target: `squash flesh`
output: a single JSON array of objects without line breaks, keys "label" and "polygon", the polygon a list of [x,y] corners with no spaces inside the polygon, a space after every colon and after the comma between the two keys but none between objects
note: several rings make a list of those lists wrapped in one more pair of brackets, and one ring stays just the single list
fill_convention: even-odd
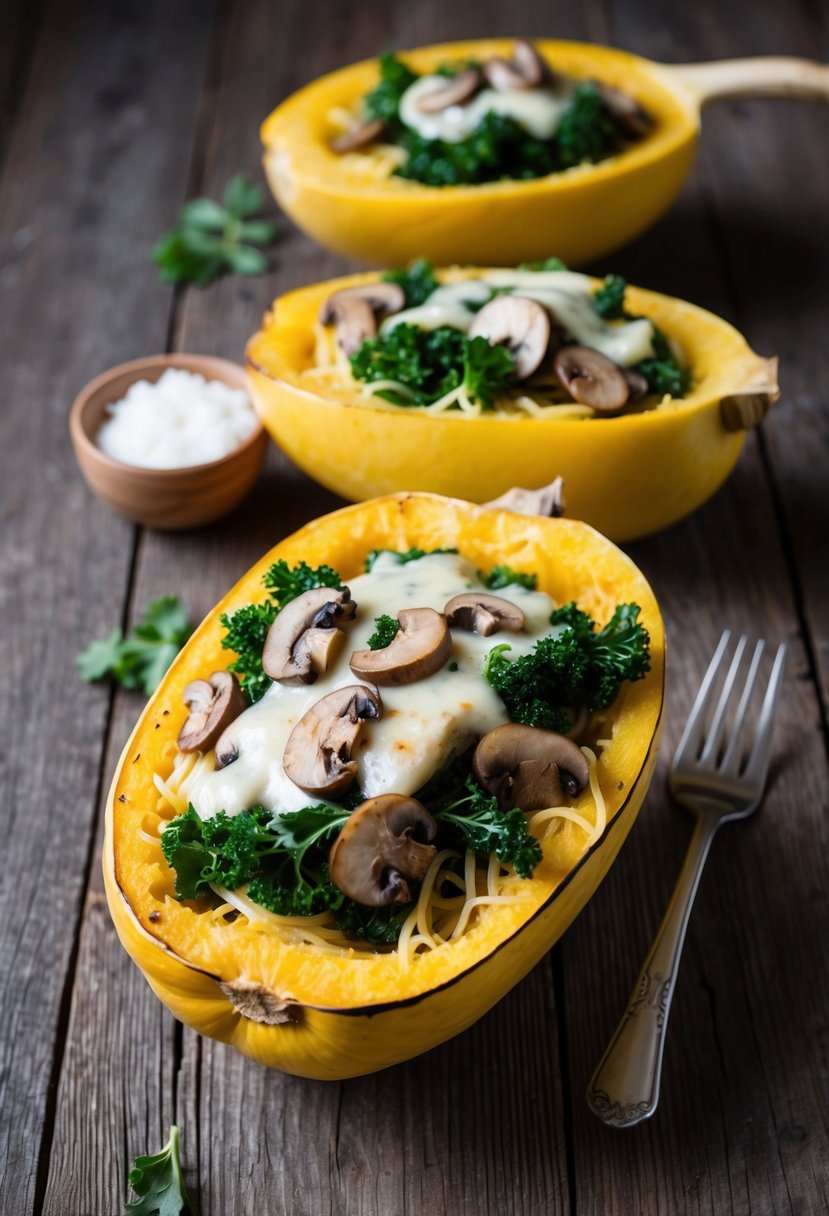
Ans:
[{"label": "squash flesh", "polygon": [[[642,801],[655,759],[662,698],[663,634],[658,609],[646,581],[627,558],[584,524],[562,520],[536,520],[426,496],[410,496],[381,500],[338,512],[306,527],[264,558],[207,618],[165,677],[123,754],[108,801],[104,870],[110,907],[121,938],[161,999],[183,1020],[273,1066],[311,1076],[345,1076],[373,1070],[426,1049],[477,1019],[541,957],[590,895],[613,858]],[[484,569],[501,561],[539,574],[539,585],[562,603],[573,598],[603,619],[616,601],[636,599],[652,637],[653,669],[645,680],[625,687],[612,713],[613,737],[600,759],[599,773],[611,823],[603,840],[585,857],[581,831],[569,822],[544,843],[544,859],[531,880],[514,880],[525,897],[520,904],[485,909],[471,930],[456,942],[414,959],[404,972],[393,955],[319,957],[311,948],[277,942],[271,933],[175,901],[172,875],[155,847],[137,834],[151,827],[156,799],[151,777],[184,718],[181,691],[190,678],[226,663],[217,615],[259,595],[261,574],[271,560],[330,562],[347,578],[359,572],[366,550],[379,547],[406,548],[415,544],[426,549],[452,544]],[[252,1022],[235,1011],[218,985],[241,981],[302,1006],[299,1023],[273,1026]],[[360,1019],[371,1012],[368,1032]]]}]

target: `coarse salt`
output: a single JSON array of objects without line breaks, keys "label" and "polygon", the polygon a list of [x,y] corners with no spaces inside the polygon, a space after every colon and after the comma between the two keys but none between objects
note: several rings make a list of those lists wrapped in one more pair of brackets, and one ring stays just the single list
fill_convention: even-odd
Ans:
[{"label": "coarse salt", "polygon": [[159,469],[187,467],[220,459],[238,447],[256,428],[257,418],[245,391],[182,369],[168,368],[155,383],[142,380],[131,385],[124,398],[107,406],[107,417],[96,435],[96,444],[104,454],[120,462],[142,467]]}]

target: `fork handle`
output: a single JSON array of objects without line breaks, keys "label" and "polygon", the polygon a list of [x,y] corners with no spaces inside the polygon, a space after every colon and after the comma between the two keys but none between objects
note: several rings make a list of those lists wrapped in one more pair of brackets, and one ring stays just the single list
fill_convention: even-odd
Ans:
[{"label": "fork handle", "polygon": [[655,1111],[658,1102],[662,1061],[668,1018],[689,916],[710,845],[717,828],[717,821],[703,814],[698,819],[678,881],[664,918],[643,966],[626,1010],[588,1086],[587,1097],[591,1109],[606,1124],[616,1127],[630,1127],[650,1117]]}]

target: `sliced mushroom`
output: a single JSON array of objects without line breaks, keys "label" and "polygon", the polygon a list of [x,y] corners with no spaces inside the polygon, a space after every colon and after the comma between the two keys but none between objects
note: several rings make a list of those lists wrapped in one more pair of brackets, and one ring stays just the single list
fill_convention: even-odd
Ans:
[{"label": "sliced mushroom", "polygon": [[554,370],[561,385],[575,401],[589,406],[598,414],[611,415],[620,411],[629,402],[630,390],[624,371],[596,349],[575,345],[562,347],[556,354],[554,360]]},{"label": "sliced mushroom", "polygon": [[406,685],[432,675],[446,663],[452,653],[452,639],[444,616],[432,608],[402,609],[397,616],[400,628],[391,643],[383,649],[354,651],[348,664],[355,675],[379,685]]},{"label": "sliced mushroom", "polygon": [[468,333],[470,339],[478,336],[486,338],[492,345],[505,344],[515,358],[514,376],[519,380],[524,380],[536,370],[544,358],[551,335],[550,317],[546,309],[536,301],[515,295],[501,295],[494,298],[477,313]]},{"label": "sliced mushroom", "polygon": [[199,679],[188,684],[183,691],[183,699],[189,710],[189,715],[181,729],[177,741],[179,750],[186,752],[199,750],[205,752],[213,747],[227,726],[242,713],[246,706],[245,697],[234,675],[226,671],[218,671],[211,674],[208,680]]},{"label": "sliced mushroom", "polygon": [[472,67],[459,72],[454,76],[448,78],[442,87],[420,97],[416,104],[417,109],[425,114],[439,113],[453,105],[460,105],[473,97],[483,83],[483,76],[479,69]]},{"label": "sliced mushroom", "polygon": [[349,817],[329,853],[329,872],[332,882],[350,898],[365,906],[376,907],[409,902],[412,896],[408,881],[421,881],[437,850],[430,842],[436,837],[437,824],[426,808],[413,798],[390,792],[364,801]]},{"label": "sliced mushroom", "polygon": [[623,374],[628,385],[629,393],[629,403],[636,403],[643,399],[648,393],[650,389],[647,379],[640,373],[634,369],[630,368],[621,368]]},{"label": "sliced mushroom", "polygon": [[473,754],[472,766],[476,779],[489,792],[497,797],[500,806],[505,811],[517,807],[529,812],[559,805],[564,796],[575,797],[585,788],[589,777],[589,765],[581,749],[571,739],[555,732],[519,724],[509,723],[495,728],[482,737]]},{"label": "sliced mushroom", "polygon": [[611,116],[628,136],[634,139],[642,138],[649,133],[653,126],[653,120],[644,108],[631,96],[605,83],[596,81],[595,86],[597,92]]},{"label": "sliced mushroom", "polygon": [[450,599],[445,606],[444,611],[448,624],[484,636],[489,636],[499,631],[520,632],[524,628],[525,618],[521,609],[505,598],[482,592],[469,592],[459,594]]},{"label": "sliced mushroom", "polygon": [[491,508],[508,509],[520,514],[548,516],[555,518],[565,515],[564,486],[563,478],[559,476],[547,485],[534,490],[515,486],[499,497],[484,504],[484,509]]},{"label": "sliced mushroom", "polygon": [[339,155],[354,151],[377,141],[386,133],[386,124],[384,120],[377,118],[358,123],[347,131],[333,140],[330,145],[332,151]]},{"label": "sliced mushroom", "polygon": [[336,324],[336,341],[347,355],[354,353],[366,339],[374,336],[377,332],[377,318],[400,311],[405,305],[405,293],[399,285],[393,282],[380,281],[340,290],[332,294],[323,304],[319,313],[319,320],[323,325]]},{"label": "sliced mushroom", "polygon": [[549,74],[548,66],[531,43],[519,38],[514,44],[512,57],[509,61],[501,57],[493,57],[484,63],[483,72],[488,83],[497,91],[524,90],[536,87],[542,84]]},{"label": "sliced mushroom", "polygon": [[333,797],[344,792],[353,783],[358,763],[351,756],[366,719],[379,719],[382,715],[382,703],[376,691],[363,685],[350,685],[328,694],[315,703],[295,725],[286,743],[282,762],[285,773],[294,784],[312,795]]},{"label": "sliced mushroom", "polygon": [[312,683],[326,668],[344,639],[339,623],[353,618],[357,607],[347,587],[340,590],[323,587],[307,591],[288,603],[281,611],[269,629],[262,654],[262,667],[270,678],[286,684]]}]

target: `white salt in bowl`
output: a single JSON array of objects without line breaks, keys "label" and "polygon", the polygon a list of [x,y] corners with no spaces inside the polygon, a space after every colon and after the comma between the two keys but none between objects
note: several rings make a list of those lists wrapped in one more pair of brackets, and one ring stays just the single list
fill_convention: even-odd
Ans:
[{"label": "white salt in bowl", "polygon": [[267,435],[257,419],[252,429],[231,451],[217,458],[174,467],[154,468],[126,462],[103,452],[96,441],[109,416],[109,406],[124,399],[132,385],[144,380],[155,384],[169,368],[200,374],[205,380],[247,391],[245,368],[229,361],[211,356],[176,354],[152,356],[122,364],[99,375],[78,394],[70,413],[70,435],[81,472],[94,493],[123,516],[137,523],[164,530],[185,529],[214,521],[231,511],[247,495],[258,477],[267,444]]}]

